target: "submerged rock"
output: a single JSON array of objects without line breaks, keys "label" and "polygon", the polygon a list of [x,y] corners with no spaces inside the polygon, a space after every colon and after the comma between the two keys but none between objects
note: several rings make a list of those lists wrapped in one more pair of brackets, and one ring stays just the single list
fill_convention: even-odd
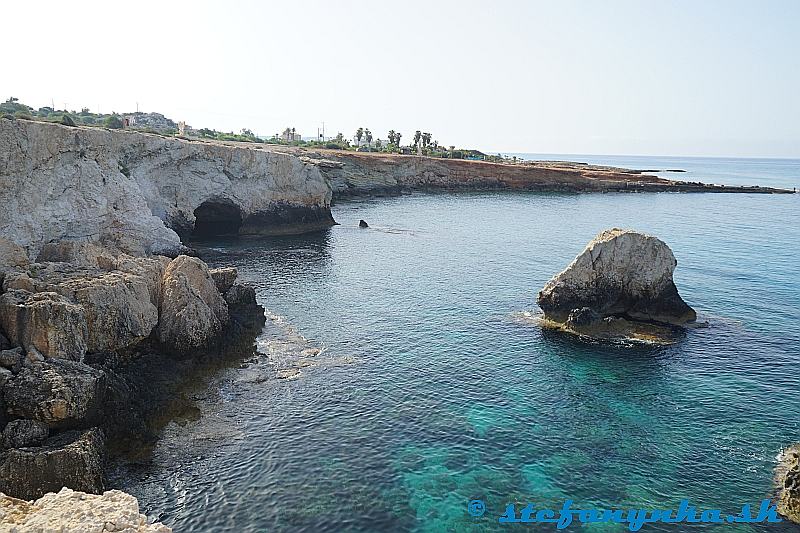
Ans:
[{"label": "submerged rock", "polygon": [[642,322],[663,325],[679,326],[696,320],[696,313],[679,295],[672,276],[677,262],[670,248],[658,238],[633,231],[614,228],[601,233],[591,241],[567,268],[549,281],[539,293],[537,301],[548,320],[580,333],[605,333],[613,335],[626,329],[628,322]]},{"label": "submerged rock", "polygon": [[26,500],[38,498],[49,492],[57,491],[66,486],[75,490],[97,493],[103,490],[104,439],[101,431],[95,427],[84,431],[67,431],[47,439],[42,446],[12,449],[8,450],[0,461],[0,492]]},{"label": "submerged rock", "polygon": [[121,531],[129,533],[171,533],[171,529],[160,523],[149,524],[146,516],[140,514],[137,498],[118,490],[105,491],[102,495],[89,494],[64,488],[56,493],[49,493],[35,501],[27,501],[0,494],[0,523],[9,526],[11,531],[61,531],[65,532],[112,531]]},{"label": "submerged rock", "polygon": [[779,492],[777,509],[779,513],[788,519],[796,523],[800,524],[800,444],[797,444],[784,451],[781,455],[776,472],[776,477]]}]

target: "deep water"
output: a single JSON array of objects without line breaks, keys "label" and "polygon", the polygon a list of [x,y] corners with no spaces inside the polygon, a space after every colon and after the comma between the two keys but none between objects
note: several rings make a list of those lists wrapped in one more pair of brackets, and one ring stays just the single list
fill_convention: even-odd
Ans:
[{"label": "deep water", "polygon": [[[301,237],[209,243],[202,251],[213,264],[237,266],[243,279],[254,284],[270,318],[259,343],[259,356],[185,391],[203,414],[170,424],[149,460],[119,471],[115,483],[139,497],[143,510],[181,531],[505,531],[495,520],[510,501],[559,508],[568,497],[584,508],[670,508],[685,498],[698,506],[733,511],[770,495],[775,458],[783,446],[800,440],[800,251],[800,195],[698,194],[501,194],[413,195],[343,203],[333,209],[339,225],[326,232]],[[536,311],[535,293],[551,276],[563,269],[596,233],[614,226],[638,229],[661,237],[679,258],[675,279],[681,294],[710,327],[688,331],[675,345],[665,346],[596,344],[539,329],[524,313]],[[800,161],[752,175],[760,185],[800,183]],[[774,526],[697,526],[708,531],[795,531],[785,524]],[[489,512],[478,520],[466,515],[467,501],[485,499]],[[681,526],[651,525],[646,531],[684,531]],[[595,526],[572,530],[623,531],[624,527]],[[555,531],[538,525],[526,531]],[[359,218],[372,228],[358,229]]]}]

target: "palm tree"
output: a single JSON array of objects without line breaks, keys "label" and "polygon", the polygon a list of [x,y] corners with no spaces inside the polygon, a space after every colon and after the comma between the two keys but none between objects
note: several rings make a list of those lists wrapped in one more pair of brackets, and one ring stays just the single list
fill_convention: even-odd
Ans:
[{"label": "palm tree", "polygon": [[400,144],[402,135],[399,132],[395,134],[395,143],[399,148]]},{"label": "palm tree", "polygon": [[373,138],[371,131],[368,129],[367,128],[364,132],[366,143],[367,141],[368,146],[370,146]]},{"label": "palm tree", "polygon": [[422,135],[420,130],[417,130],[414,135],[414,146],[416,147],[419,145],[421,136]]},{"label": "palm tree", "polygon": [[291,130],[291,140],[294,141],[295,139],[296,131],[294,127]]},{"label": "palm tree", "polygon": [[431,139],[431,134],[427,132],[426,132],[422,134],[422,139],[423,147],[426,147],[430,145]]},{"label": "palm tree", "polygon": [[395,141],[395,136],[396,132],[394,130],[390,130],[388,134],[388,139],[390,144],[397,144]]},{"label": "palm tree", "polygon": [[360,144],[362,138],[364,133],[364,129],[361,127],[359,127],[356,132],[356,139],[358,144]]}]

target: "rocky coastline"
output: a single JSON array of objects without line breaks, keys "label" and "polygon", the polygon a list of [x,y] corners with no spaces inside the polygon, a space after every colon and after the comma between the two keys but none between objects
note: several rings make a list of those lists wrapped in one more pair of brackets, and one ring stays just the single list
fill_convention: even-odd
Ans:
[{"label": "rocky coastline", "polygon": [[[635,171],[561,163],[513,165],[407,156],[344,153],[167,138],[157,135],[0,118],[0,281],[0,493],[27,501],[47,498],[63,489],[102,494],[108,458],[150,444],[158,437],[158,421],[172,410],[180,385],[196,378],[199,369],[247,358],[264,323],[264,311],[257,302],[254,289],[238,282],[235,268],[213,269],[191,254],[191,240],[208,237],[279,235],[323,230],[335,224],[329,207],[335,199],[416,191],[517,190],[552,192],[648,192],[652,191],[785,193],[793,191],[755,187],[727,187],[666,180]],[[614,230],[605,233],[539,294],[545,317],[572,331],[616,335],[624,321],[679,326],[695,320],[694,311],[680,298],[671,279],[676,260],[665,244],[651,237]],[[652,274],[649,287],[632,293],[632,284],[595,287],[604,298],[626,303],[607,306],[581,292],[586,287],[575,281],[610,257],[609,275],[624,277],[638,270]],[[641,251],[641,264],[620,268],[610,248]]]}]

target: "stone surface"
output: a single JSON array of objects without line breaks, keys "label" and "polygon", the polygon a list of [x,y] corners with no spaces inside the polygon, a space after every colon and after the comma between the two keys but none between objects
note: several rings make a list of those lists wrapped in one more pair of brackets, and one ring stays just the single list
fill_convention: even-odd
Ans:
[{"label": "stone surface", "polygon": [[62,487],[88,492],[97,493],[103,490],[104,439],[101,431],[96,428],[83,431],[67,431],[49,438],[39,447],[8,449],[0,461],[0,492],[18,498],[29,500],[41,497],[48,492],[60,491]]},{"label": "stone surface", "polygon": [[778,486],[779,496],[777,508],[778,512],[786,518],[796,523],[800,524],[800,443],[790,447],[781,454],[776,472],[776,479]]},{"label": "stone surface", "polygon": [[49,429],[46,424],[37,421],[24,419],[18,419],[8,422],[2,433],[2,444],[7,448],[19,448],[24,447],[37,446],[43,442],[49,435]]},{"label": "stone surface", "polygon": [[64,488],[56,492],[49,493],[34,501],[27,501],[0,494],[0,532],[46,532],[79,533],[113,531],[128,533],[171,533],[171,529],[160,523],[149,524],[146,516],[140,514],[138,502],[135,497],[118,490],[105,491],[102,495],[89,494]]},{"label": "stone surface", "polygon": [[18,369],[22,363],[22,360],[24,356],[24,351],[20,346],[12,349],[0,351],[0,366],[9,369]]},{"label": "stone surface", "polygon": [[0,333],[0,351],[11,349],[13,347],[11,343],[5,335],[1,332]]},{"label": "stone surface", "polygon": [[103,371],[95,369],[82,363],[58,359],[51,359],[46,362],[25,367],[14,378],[7,381],[2,391],[7,411],[11,416],[41,421],[52,428],[84,427],[95,420],[99,415],[106,393],[106,377]]},{"label": "stone surface", "polygon": [[[93,243],[137,256],[153,253],[175,256],[184,249],[176,232],[191,234],[197,220],[195,212],[208,208],[212,216],[222,214],[226,219],[219,221],[250,233],[263,234],[317,230],[334,224],[330,213],[331,189],[316,166],[305,162],[295,155],[270,151],[257,146],[243,147],[221,143],[195,142],[119,130],[77,127],[31,121],[0,120],[0,235],[25,250],[30,257],[37,257],[48,243],[68,240]],[[52,260],[63,256],[60,250],[48,250],[44,257]]]},{"label": "stone surface", "polygon": [[229,317],[227,304],[217,289],[216,285],[205,263],[196,258],[182,255],[171,261],[166,269],[163,280],[161,312],[158,327],[158,340],[171,350],[180,353],[203,347],[214,339],[219,337]]},{"label": "stone surface", "polygon": [[537,300],[547,319],[564,324],[578,310],[583,314],[589,313],[585,308],[602,318],[616,316],[639,321],[677,325],[683,325],[696,319],[696,312],[685,303],[678,293],[672,277],[677,262],[670,248],[658,238],[629,230],[611,229],[600,233],[568,267],[549,281],[539,293]]},{"label": "stone surface", "polygon": [[63,358],[80,360],[86,351],[88,331],[85,312],[82,307],[74,304],[64,297],[54,292],[31,293],[21,289],[11,289],[0,296],[0,325],[12,343],[27,349],[33,347],[47,357]]},{"label": "stone surface", "polygon": [[209,272],[214,281],[217,289],[220,294],[224,294],[226,292],[232,287],[236,280],[238,275],[238,270],[234,267],[225,267],[223,268],[210,269]]},{"label": "stone surface", "polygon": [[0,270],[16,267],[24,267],[29,263],[29,259],[25,250],[25,249],[6,237],[0,237]]}]

